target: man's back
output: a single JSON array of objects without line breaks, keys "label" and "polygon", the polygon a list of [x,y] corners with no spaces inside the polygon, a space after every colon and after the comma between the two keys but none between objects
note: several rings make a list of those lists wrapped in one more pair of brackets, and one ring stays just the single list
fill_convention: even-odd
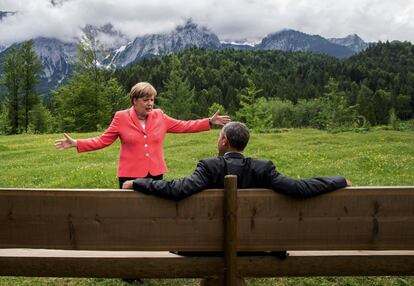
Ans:
[{"label": "man's back", "polygon": [[338,189],[346,186],[345,178],[341,177],[325,177],[300,180],[294,179],[284,176],[277,172],[275,167],[271,161],[252,158],[245,158],[240,152],[230,152],[218,157],[200,160],[195,171],[192,175],[168,182],[163,180],[158,181],[150,179],[138,179],[134,181],[134,189],[147,193],[171,199],[179,200],[205,189],[214,188],[224,188],[224,176],[229,174],[238,176],[238,188],[270,188],[278,192],[297,197],[308,197]]},{"label": "man's back", "polygon": [[208,188],[224,188],[224,175],[237,175],[238,180],[237,184],[238,188],[270,188],[269,175],[272,169],[273,163],[270,161],[244,157],[241,153],[231,152],[232,153],[227,153],[223,156],[205,159],[199,162],[203,163],[209,178],[209,184]]}]

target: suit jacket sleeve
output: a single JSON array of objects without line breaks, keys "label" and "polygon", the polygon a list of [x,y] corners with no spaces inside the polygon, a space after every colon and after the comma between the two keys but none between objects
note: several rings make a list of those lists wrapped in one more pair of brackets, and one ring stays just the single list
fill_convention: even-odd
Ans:
[{"label": "suit jacket sleeve", "polygon": [[206,131],[210,130],[209,118],[204,119],[192,120],[184,121],[175,119],[170,117],[164,113],[163,115],[166,123],[167,128],[167,132],[174,133],[190,133]]},{"label": "suit jacket sleeve", "polygon": [[269,178],[268,178],[271,188],[276,191],[290,196],[301,198],[305,198],[314,196],[336,190],[342,188],[346,187],[346,178],[338,176],[328,177],[320,177],[308,179],[294,179],[283,175],[278,173],[273,163],[269,160]]},{"label": "suit jacket sleeve", "polygon": [[105,147],[111,144],[118,138],[119,134],[119,121],[120,121],[118,112],[116,113],[110,125],[106,131],[101,135],[97,137],[86,139],[78,139],[77,142],[77,148],[78,152],[83,152],[97,150]]},{"label": "suit jacket sleeve", "polygon": [[211,185],[211,178],[210,180],[211,173],[206,166],[202,159],[198,164],[195,170],[192,175],[188,176],[178,179],[170,181],[161,180],[145,179],[134,179],[133,186],[134,190],[140,191],[144,193],[175,200],[180,200],[206,189]]}]

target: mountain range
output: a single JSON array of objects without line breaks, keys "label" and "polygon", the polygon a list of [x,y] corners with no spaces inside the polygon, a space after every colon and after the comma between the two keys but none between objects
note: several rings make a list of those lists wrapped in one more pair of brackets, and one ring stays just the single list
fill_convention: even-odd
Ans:
[{"label": "mountain range", "polygon": [[[324,38],[318,35],[311,35],[293,30],[284,30],[269,34],[257,43],[220,41],[219,37],[207,28],[199,26],[190,19],[183,25],[177,26],[173,31],[166,33],[141,36],[131,40],[123,34],[115,30],[113,26],[109,24],[99,27],[88,25],[83,28],[84,34],[91,34],[103,43],[109,52],[108,56],[102,60],[101,65],[113,69],[118,69],[137,62],[146,57],[160,56],[182,51],[193,47],[218,50],[222,49],[253,50],[275,50],[313,52],[320,53],[339,58],[346,58],[365,49],[369,45],[356,34],[341,38]],[[53,38],[40,37],[33,39],[34,49],[43,65],[43,73],[39,87],[40,93],[46,93],[62,84],[68,77],[72,71],[73,63],[76,59],[77,49],[77,42],[66,42]],[[19,43],[14,44],[10,47],[6,47],[0,43],[0,65],[8,50]]]}]

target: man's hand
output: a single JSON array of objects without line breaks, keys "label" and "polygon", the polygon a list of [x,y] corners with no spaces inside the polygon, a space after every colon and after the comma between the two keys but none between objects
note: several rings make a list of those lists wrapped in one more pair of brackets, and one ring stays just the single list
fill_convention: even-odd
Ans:
[{"label": "man's hand", "polygon": [[133,180],[127,180],[129,181],[125,181],[122,186],[123,189],[133,189]]},{"label": "man's hand", "polygon": [[64,139],[60,139],[56,140],[54,145],[56,149],[63,150],[68,148],[77,147],[77,141],[70,137],[68,134],[64,133]]},{"label": "man's hand", "polygon": [[347,187],[351,187],[352,186],[352,182],[350,180],[346,179],[346,181]]},{"label": "man's hand", "polygon": [[209,119],[211,123],[212,124],[222,126],[231,121],[230,117],[226,115],[220,116],[218,115],[219,111],[219,110]]}]

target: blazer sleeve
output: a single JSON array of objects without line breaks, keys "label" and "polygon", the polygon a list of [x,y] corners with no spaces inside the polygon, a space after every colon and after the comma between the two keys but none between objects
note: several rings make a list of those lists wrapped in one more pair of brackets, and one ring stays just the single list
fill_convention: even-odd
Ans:
[{"label": "blazer sleeve", "polygon": [[178,120],[168,116],[167,114],[163,113],[163,117],[167,127],[167,132],[172,133],[190,133],[206,131],[210,130],[209,118],[194,120],[187,120],[189,121]]},{"label": "blazer sleeve", "polygon": [[144,179],[139,178],[134,180],[133,185],[134,190],[153,195],[169,199],[176,200],[180,200],[206,189],[210,186],[211,179],[209,179],[211,173],[208,169],[205,162],[199,161],[195,170],[192,175],[188,176],[178,179],[170,181],[160,180],[154,180],[150,178]]},{"label": "blazer sleeve", "polygon": [[269,160],[269,182],[272,189],[278,192],[291,196],[299,198],[305,198],[310,197],[329,192],[342,188],[346,187],[346,178],[338,176],[326,177],[321,177],[306,179],[294,179],[283,175],[277,172],[276,168],[273,163]]},{"label": "blazer sleeve", "polygon": [[97,150],[105,147],[111,144],[118,138],[119,134],[119,121],[120,121],[118,112],[116,113],[110,125],[106,131],[101,135],[93,138],[83,139],[78,139],[77,142],[77,149],[79,153],[82,152]]}]

